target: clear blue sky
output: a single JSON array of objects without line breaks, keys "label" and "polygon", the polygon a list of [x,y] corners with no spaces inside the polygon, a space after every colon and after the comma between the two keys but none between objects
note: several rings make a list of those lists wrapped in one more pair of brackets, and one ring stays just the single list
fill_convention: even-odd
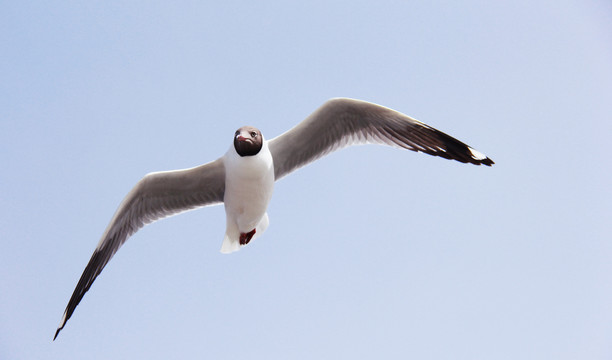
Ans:
[{"label": "clear blue sky", "polygon": [[[340,359],[344,358],[421,359],[610,359],[612,355],[612,178],[609,138],[612,132],[612,6],[609,1],[350,1],[286,2],[254,1],[128,2],[3,2],[0,6],[0,237],[0,358],[5,359],[241,359]],[[136,182],[148,172],[190,167],[218,158],[228,149],[234,129],[246,124],[259,127],[269,139],[291,128],[332,96],[374,101],[419,119],[470,144],[496,161],[493,168],[477,167],[386,147],[364,146],[340,151],[278,182],[269,210],[271,224],[265,235],[234,255],[219,254],[225,227],[223,207],[204,208],[152,224],[133,236],[106,267],[55,342],[50,341],[78,278],[118,204]]]}]

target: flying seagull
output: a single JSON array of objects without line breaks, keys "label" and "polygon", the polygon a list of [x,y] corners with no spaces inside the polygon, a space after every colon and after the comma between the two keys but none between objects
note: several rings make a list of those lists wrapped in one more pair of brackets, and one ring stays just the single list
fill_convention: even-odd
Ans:
[{"label": "flying seagull", "polygon": [[216,160],[197,167],[181,170],[150,173],[140,180],[122,201],[106,229],[82,275],[69,301],[54,337],[56,338],[93,282],[113,256],[129,237],[145,225],[162,218],[200,207],[224,203],[226,215],[226,231],[221,249],[221,253],[231,253],[246,245],[265,231],[269,222],[266,210],[272,194],[274,182],[294,171],[336,150],[352,145],[370,143],[389,145],[471,164],[491,166],[494,162],[483,154],[452,137],[406,115],[382,106],[363,101],[337,97],[328,101],[295,127],[281,135],[266,141],[259,129],[251,126],[243,126],[234,133],[232,145],[224,155]]}]

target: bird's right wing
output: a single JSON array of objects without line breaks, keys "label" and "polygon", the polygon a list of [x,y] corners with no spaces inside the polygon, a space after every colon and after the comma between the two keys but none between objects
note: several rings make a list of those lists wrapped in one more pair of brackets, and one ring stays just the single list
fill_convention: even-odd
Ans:
[{"label": "bird's right wing", "polygon": [[96,278],[113,256],[129,237],[145,225],[162,218],[200,207],[223,202],[225,187],[225,169],[222,157],[212,162],[190,169],[151,173],[141,179],[123,200],[105,231],[82,275],[70,299],[54,337],[54,340]]}]

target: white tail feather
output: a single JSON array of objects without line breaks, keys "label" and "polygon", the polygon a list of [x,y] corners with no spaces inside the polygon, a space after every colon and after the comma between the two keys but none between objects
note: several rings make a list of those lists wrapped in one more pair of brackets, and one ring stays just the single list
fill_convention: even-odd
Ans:
[{"label": "white tail feather", "polygon": [[[228,254],[240,250],[241,247],[239,242],[240,232],[235,224],[229,224],[228,222],[225,235],[220,251],[221,253]],[[266,212],[256,227],[256,231],[251,240],[252,241],[260,236],[264,233],[267,228],[269,224],[269,218]]]}]

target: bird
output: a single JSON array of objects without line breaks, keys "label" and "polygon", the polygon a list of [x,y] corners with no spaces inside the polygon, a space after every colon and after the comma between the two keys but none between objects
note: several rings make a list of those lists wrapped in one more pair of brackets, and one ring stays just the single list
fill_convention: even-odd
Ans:
[{"label": "bird", "polygon": [[271,198],[275,182],[298,169],[332,152],[349,146],[369,143],[392,146],[470,164],[490,166],[495,163],[485,155],[462,142],[426,124],[392,109],[366,101],[346,98],[333,98],[328,100],[305,119],[286,132],[267,141],[260,130],[252,126],[241,126],[234,134],[232,143],[226,153],[218,159],[193,168],[149,173],[142,178],[123,199],[99,241],[70,298],[54,336],[54,341],[94,281],[114,255],[130,236],[146,225],[160,219],[193,209],[224,203],[226,216],[226,230],[220,251],[225,254],[237,251],[264,233],[270,222],[266,211]]}]

